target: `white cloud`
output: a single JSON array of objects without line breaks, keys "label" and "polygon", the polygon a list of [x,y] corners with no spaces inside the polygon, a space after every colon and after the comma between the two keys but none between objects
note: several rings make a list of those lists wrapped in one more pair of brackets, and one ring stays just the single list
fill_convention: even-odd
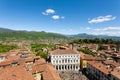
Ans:
[{"label": "white cloud", "polygon": [[88,23],[98,23],[108,21],[116,19],[116,17],[111,15],[106,15],[108,16],[100,16],[96,18],[90,19],[89,19]]},{"label": "white cloud", "polygon": [[44,15],[50,15],[51,13],[52,17],[51,18],[55,20],[62,19],[66,18],[63,16],[58,15],[54,14],[57,12],[53,9],[47,9],[43,12],[41,13]]},{"label": "white cloud", "polygon": [[102,35],[115,36],[120,36],[120,32],[110,31],[105,31],[101,32],[97,31],[99,32],[94,32],[91,34],[98,35]]},{"label": "white cloud", "polygon": [[64,16],[54,15],[53,14],[52,19],[56,20],[60,19],[64,19],[65,17]]},{"label": "white cloud", "polygon": [[44,15],[54,14],[55,12],[55,10],[53,9],[46,9],[45,12],[42,12],[43,16]]},{"label": "white cloud", "polygon": [[120,36],[120,27],[105,27],[107,28],[103,28],[91,29],[93,30],[93,34],[98,35],[102,35],[115,36]]},{"label": "white cloud", "polygon": [[51,17],[55,20],[60,19],[60,16],[58,15],[54,15]]},{"label": "white cloud", "polygon": [[106,31],[115,30],[119,31],[118,30],[120,31],[120,27],[108,27],[102,30]]},{"label": "white cloud", "polygon": [[120,31],[120,27],[105,27],[107,28],[99,29],[95,29],[93,30],[100,31]]}]

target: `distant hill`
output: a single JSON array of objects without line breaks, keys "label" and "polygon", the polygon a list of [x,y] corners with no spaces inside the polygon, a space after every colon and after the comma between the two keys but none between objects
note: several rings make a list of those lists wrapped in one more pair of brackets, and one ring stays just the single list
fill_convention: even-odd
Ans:
[{"label": "distant hill", "polygon": [[41,32],[29,31],[17,31],[8,29],[0,28],[0,40],[34,40],[47,39],[54,39],[52,40],[57,39],[67,39],[67,37],[63,35],[55,33],[50,33],[42,31]]},{"label": "distant hill", "polygon": [[80,39],[84,38],[82,39],[89,38],[91,39],[92,38],[98,38],[111,39],[119,40],[120,38],[120,37],[114,36],[101,35],[94,35],[83,33],[81,34],[71,35],[67,35],[68,37],[73,38],[82,38]]},{"label": "distant hill", "polygon": [[4,28],[0,28],[0,32],[12,32],[15,31],[10,29]]},{"label": "distant hill", "polygon": [[31,31],[18,31],[4,28],[0,28],[0,40],[5,41],[6,40],[10,41],[8,40],[13,40],[11,41],[16,40],[39,40],[43,39],[41,40],[47,39],[48,40],[53,39],[51,40],[59,39],[57,40],[64,39],[68,39],[73,38],[71,39],[78,38],[83,39],[81,38],[85,39],[85,38],[89,39],[94,38],[98,38],[111,39],[120,40],[120,37],[113,36],[101,35],[92,35],[84,33],[80,34],[72,35],[64,35],[55,33],[51,33],[42,31],[41,32]]}]

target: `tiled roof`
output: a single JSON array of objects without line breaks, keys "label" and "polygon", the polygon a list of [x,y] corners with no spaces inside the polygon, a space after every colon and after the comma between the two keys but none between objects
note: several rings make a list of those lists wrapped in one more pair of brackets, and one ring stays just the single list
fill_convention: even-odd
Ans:
[{"label": "tiled roof", "polygon": [[9,67],[0,69],[0,80],[34,80],[34,78],[32,74],[26,71],[23,67],[19,66],[16,67],[16,66],[12,67]]},{"label": "tiled roof", "polygon": [[99,62],[93,61],[91,61],[87,62],[95,68],[107,75],[109,74],[112,69],[107,67],[106,66]]},{"label": "tiled roof", "polygon": [[112,75],[119,79],[120,79],[120,68],[115,68],[111,73]]},{"label": "tiled roof", "polygon": [[[20,54],[21,56],[20,52],[19,55],[15,53],[13,52],[15,51],[11,51],[10,56],[8,51],[7,55],[8,53],[7,57],[8,58],[4,61],[0,63],[0,67],[2,66],[6,66],[7,67],[0,68],[0,76],[0,80],[34,80],[34,78],[33,74],[37,73],[41,73],[43,76],[44,80],[60,80],[60,78],[58,74],[57,75],[56,71],[53,66],[48,63],[46,63],[45,59],[41,58],[38,56],[30,56],[26,58],[20,58]],[[31,64],[26,64],[26,62],[34,62]],[[15,64],[14,66],[11,66],[12,63],[16,63]],[[18,65],[16,65],[17,62]]]},{"label": "tiled roof", "polygon": [[44,71],[46,67],[46,65],[44,64],[42,65],[33,65],[32,67],[32,71],[33,75],[35,73],[40,73]]},{"label": "tiled roof", "polygon": [[120,63],[118,63],[114,61],[103,61],[104,64],[113,66],[114,67],[119,67],[120,65]]},{"label": "tiled roof", "polygon": [[46,64],[46,68],[44,72],[43,73],[43,80],[61,80],[59,75],[56,71],[51,64]]},{"label": "tiled roof", "polygon": [[50,52],[53,54],[77,54],[77,52],[70,49],[57,49],[55,50]]},{"label": "tiled roof", "polygon": [[5,66],[7,66],[11,64],[13,62],[9,61],[2,61],[4,62],[0,62],[0,67]]},{"label": "tiled roof", "polygon": [[99,57],[90,55],[86,54],[85,54],[81,52],[80,55],[81,58],[85,60],[91,61],[93,60],[96,61],[94,60],[100,61],[98,60],[103,61],[106,59]]}]

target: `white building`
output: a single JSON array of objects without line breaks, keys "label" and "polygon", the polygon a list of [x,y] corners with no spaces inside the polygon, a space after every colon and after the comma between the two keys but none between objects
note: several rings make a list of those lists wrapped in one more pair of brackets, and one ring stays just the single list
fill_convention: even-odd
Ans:
[{"label": "white building", "polygon": [[6,58],[6,56],[2,55],[0,55],[0,62],[4,61]]},{"label": "white building", "polygon": [[80,67],[80,54],[70,49],[66,48],[62,49],[57,49],[51,52],[50,57],[51,55],[51,62],[54,66],[56,69],[56,70],[61,71],[79,71]]}]

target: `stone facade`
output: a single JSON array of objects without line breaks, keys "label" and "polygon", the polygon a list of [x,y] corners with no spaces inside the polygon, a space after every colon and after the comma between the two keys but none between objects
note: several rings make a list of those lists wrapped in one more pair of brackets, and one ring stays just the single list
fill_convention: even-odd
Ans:
[{"label": "stone facade", "polygon": [[51,52],[51,62],[54,66],[56,70],[61,71],[79,71],[80,67],[80,54],[76,53],[64,53],[64,49],[63,52],[63,54],[60,53],[59,55],[59,51],[57,54]]}]

